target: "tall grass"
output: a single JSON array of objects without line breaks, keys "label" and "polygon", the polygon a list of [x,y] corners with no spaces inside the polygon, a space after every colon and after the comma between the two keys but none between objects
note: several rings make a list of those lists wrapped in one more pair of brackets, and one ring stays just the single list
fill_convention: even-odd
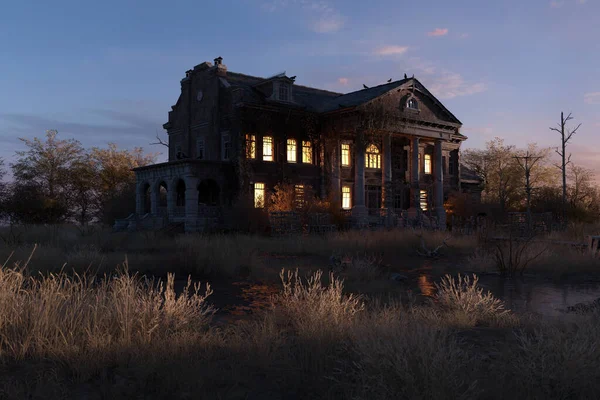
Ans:
[{"label": "tall grass", "polygon": [[[122,269],[119,274],[97,278],[83,275],[59,273],[31,276],[24,272],[27,262],[0,267],[0,398],[208,398],[421,399],[497,399],[511,397],[518,392],[520,398],[597,398],[600,361],[597,345],[598,316],[563,324],[539,324],[532,330],[524,326],[500,358],[484,359],[481,355],[494,349],[483,346],[475,347],[459,337],[457,329],[471,329],[450,321],[451,310],[478,315],[481,320],[511,314],[495,299],[479,290],[476,280],[446,278],[439,284],[437,301],[425,306],[381,305],[344,292],[343,282],[332,275],[315,274],[304,279],[298,272],[281,273],[282,291],[274,297],[271,309],[246,322],[220,327],[211,324],[210,287],[203,292],[190,281],[182,293],[175,293],[173,274],[164,281],[151,281]],[[499,387],[486,387],[479,378],[483,370],[492,372]]]}]

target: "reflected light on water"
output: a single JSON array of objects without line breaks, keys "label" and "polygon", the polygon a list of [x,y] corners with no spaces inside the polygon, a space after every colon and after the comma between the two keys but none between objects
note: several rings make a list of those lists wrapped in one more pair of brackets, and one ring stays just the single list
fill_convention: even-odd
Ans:
[{"label": "reflected light on water", "polygon": [[424,296],[432,297],[434,295],[435,291],[435,287],[431,279],[428,275],[423,274],[419,276],[418,281],[418,286],[421,292]]}]

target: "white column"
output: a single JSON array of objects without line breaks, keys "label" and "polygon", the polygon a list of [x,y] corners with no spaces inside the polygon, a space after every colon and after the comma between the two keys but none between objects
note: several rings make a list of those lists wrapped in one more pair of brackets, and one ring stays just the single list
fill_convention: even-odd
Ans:
[{"label": "white column", "polygon": [[419,173],[419,137],[414,137],[412,141],[411,152],[412,156],[411,171],[410,176],[411,180],[412,192],[412,203],[410,208],[414,208],[420,211],[420,196]]},{"label": "white column", "polygon": [[199,224],[198,217],[198,189],[199,179],[195,177],[187,177],[184,179],[185,181],[186,188],[185,193],[185,232],[193,232],[198,231]]},{"label": "white column", "polygon": [[435,211],[439,221],[440,230],[441,229],[445,230],[446,226],[446,214],[444,206],[444,196],[443,173],[442,140],[435,140],[434,153],[435,158],[434,163],[435,173],[434,196],[434,201]]}]

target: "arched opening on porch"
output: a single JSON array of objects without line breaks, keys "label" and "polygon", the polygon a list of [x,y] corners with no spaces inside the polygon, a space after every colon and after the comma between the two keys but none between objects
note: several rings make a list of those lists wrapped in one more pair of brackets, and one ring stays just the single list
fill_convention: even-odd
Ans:
[{"label": "arched opening on porch", "polygon": [[166,183],[167,182],[161,181],[158,185],[158,204],[157,211],[159,215],[165,215],[167,214],[168,194],[168,187]]},{"label": "arched opening on porch", "polygon": [[183,179],[179,179],[176,184],[175,188],[176,192],[176,206],[179,207],[185,207],[185,193],[186,187],[185,183]]},{"label": "arched opening on porch", "polygon": [[198,186],[198,204],[209,206],[218,206],[220,202],[219,197],[220,193],[220,189],[218,184],[215,180],[211,179],[203,179]]}]

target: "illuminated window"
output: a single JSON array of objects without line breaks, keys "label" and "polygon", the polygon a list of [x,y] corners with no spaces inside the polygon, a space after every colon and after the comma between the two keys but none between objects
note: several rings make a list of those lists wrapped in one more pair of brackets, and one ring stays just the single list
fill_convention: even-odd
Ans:
[{"label": "illuminated window", "polygon": [[254,207],[257,208],[263,208],[264,206],[265,194],[265,184],[263,183],[254,183]]},{"label": "illuminated window", "polygon": [[348,186],[343,186],[342,189],[342,208],[345,209],[350,209],[351,207],[351,188]]},{"label": "illuminated window", "polygon": [[246,134],[246,158],[251,159],[255,159],[256,157],[256,140],[255,135],[252,135]]},{"label": "illuminated window", "polygon": [[348,144],[341,144],[341,165],[344,166],[350,166],[350,145]]},{"label": "illuminated window", "polygon": [[418,103],[416,99],[414,98],[410,98],[407,102],[407,108],[415,110],[418,110]]},{"label": "illuminated window", "polygon": [[287,161],[290,163],[296,163],[296,157],[297,151],[296,140],[294,139],[287,139]]},{"label": "illuminated window", "polygon": [[369,168],[374,168],[379,169],[381,168],[380,164],[381,158],[378,147],[373,144],[369,145],[366,151],[366,167]]},{"label": "illuminated window", "polygon": [[264,138],[263,136],[263,161],[272,161],[274,160],[273,155],[273,138],[269,136],[265,136]]},{"label": "illuminated window", "polygon": [[419,197],[420,203],[420,207],[422,210],[423,211],[427,211],[428,207],[428,200],[427,191],[425,190],[420,190]]},{"label": "illuminated window", "polygon": [[304,185],[300,184],[299,185],[295,185],[294,190],[295,188],[295,203],[297,208],[302,208],[304,205]]},{"label": "illuminated window", "polygon": [[312,143],[309,141],[302,141],[302,161],[303,163],[312,164]]},{"label": "illuminated window", "polygon": [[432,172],[431,155],[429,154],[425,154],[424,157],[424,173],[427,174],[431,174]]}]

